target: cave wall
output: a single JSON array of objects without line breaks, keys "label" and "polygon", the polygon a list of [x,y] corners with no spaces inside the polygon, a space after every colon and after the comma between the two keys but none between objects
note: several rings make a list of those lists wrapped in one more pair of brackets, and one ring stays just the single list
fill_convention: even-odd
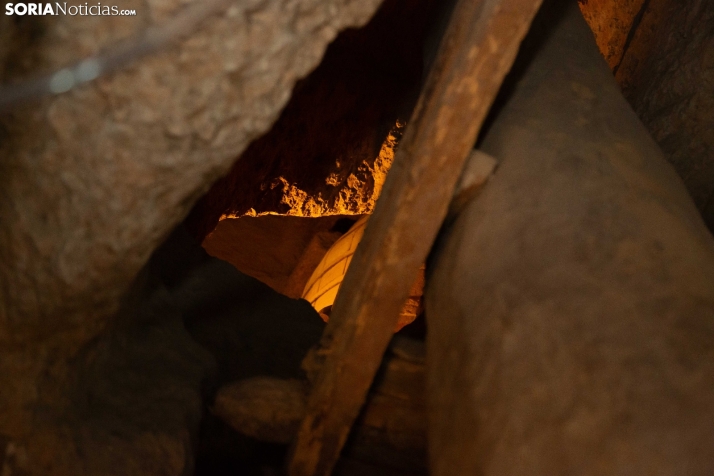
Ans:
[{"label": "cave wall", "polygon": [[[75,405],[75,396],[65,393],[70,382],[84,368],[89,376],[112,368],[115,353],[126,356],[128,368],[151,354],[125,355],[123,344],[136,336],[103,333],[108,325],[125,319],[126,313],[116,314],[121,297],[155,248],[218,177],[228,172],[196,207],[190,221],[195,235],[206,234],[224,214],[287,212],[284,183],[310,194],[320,191],[329,208],[354,176],[360,176],[358,187],[374,188],[372,171],[384,140],[399,118],[407,117],[422,78],[421,42],[435,1],[390,0],[365,31],[348,31],[332,46],[316,74],[299,82],[316,64],[339,29],[364,24],[378,7],[379,1],[250,0],[214,17],[186,40],[129,68],[67,93],[27,104],[0,118],[0,346],[0,445],[21,466],[37,463],[80,464],[63,443],[71,434],[39,430],[38,421],[71,413],[57,407]],[[663,0],[623,2],[627,15],[599,31],[611,33],[609,60],[633,105],[670,157],[705,213],[712,208],[710,113],[711,3],[690,0],[679,9]],[[26,18],[9,28],[5,16],[0,25],[0,52],[4,81],[20,81],[39,71],[51,71],[166,20],[187,2],[124,0],[121,7],[138,9],[137,18]],[[190,392],[181,408],[196,406],[199,370],[176,385]],[[184,441],[171,441],[167,450],[181,461],[168,469],[180,474],[188,456]],[[184,358],[188,366],[203,366],[198,354],[172,358],[180,352],[171,348],[164,356],[167,368]],[[172,313],[167,329],[180,341],[186,337],[175,328],[178,317]],[[111,459],[99,459],[96,465],[110,465]],[[83,441],[91,442],[96,435],[86,434]],[[160,303],[166,297],[159,291],[155,298]],[[83,469],[95,475],[97,466]],[[606,5],[592,0],[582,4]]]},{"label": "cave wall", "polygon": [[593,32],[599,49],[607,62],[611,70],[616,70],[620,64],[631,37],[631,32],[636,29],[640,14],[647,0],[579,0],[580,9],[586,21]]},{"label": "cave wall", "polygon": [[[217,178],[226,172],[247,145],[270,127],[289,98],[293,85],[319,63],[327,45],[342,28],[364,24],[378,7],[380,1],[312,1],[253,0],[236,4],[205,22],[199,30],[174,46],[122,70],[64,94],[23,105],[0,117],[0,214],[3,223],[0,232],[0,376],[0,439],[17,448],[34,427],[38,409],[59,406],[72,359],[92,339],[100,334],[119,307],[119,300],[151,253]],[[18,37],[6,58],[5,81],[21,81],[35,73],[55,70],[161,22],[178,12],[186,1],[122,1],[121,8],[136,8],[138,17],[27,17],[34,34]]]},{"label": "cave wall", "polygon": [[626,97],[679,174],[687,187],[710,230],[714,231],[714,3],[709,1],[691,0],[677,1],[651,0],[616,75]]},{"label": "cave wall", "polygon": [[714,4],[706,0],[580,0],[580,8],[594,33],[598,47],[616,76],[625,96],[685,183],[710,230],[714,231],[714,116],[714,20]]},{"label": "cave wall", "polygon": [[187,222],[200,240],[214,228],[222,216],[269,213],[309,216],[370,213],[392,160],[394,148],[419,93],[423,74],[423,44],[432,15],[439,3],[434,0],[386,0],[373,19],[364,28],[344,32],[330,45],[320,66],[306,78],[298,83],[288,104],[269,132],[252,143],[240,157],[227,176],[219,180],[197,204]]}]

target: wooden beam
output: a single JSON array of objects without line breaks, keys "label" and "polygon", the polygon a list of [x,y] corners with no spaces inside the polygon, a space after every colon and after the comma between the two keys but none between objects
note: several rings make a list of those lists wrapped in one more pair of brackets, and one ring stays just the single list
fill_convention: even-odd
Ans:
[{"label": "wooden beam", "polygon": [[363,403],[393,332],[402,305],[407,298],[414,272],[424,261],[444,219],[455,187],[481,126],[542,0],[459,0],[439,49],[439,53],[400,145],[380,198],[343,283],[322,341],[324,361],[308,401],[307,411],[291,449],[287,467],[289,476],[326,476],[330,474]]}]

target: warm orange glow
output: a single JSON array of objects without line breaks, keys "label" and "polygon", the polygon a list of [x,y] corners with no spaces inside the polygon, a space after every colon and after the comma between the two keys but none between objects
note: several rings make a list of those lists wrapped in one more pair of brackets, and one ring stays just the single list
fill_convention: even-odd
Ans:
[{"label": "warm orange glow", "polygon": [[305,287],[302,297],[306,300],[323,316],[327,313],[326,309],[332,306],[336,298],[338,291],[359,243],[363,236],[369,217],[364,215],[349,230],[332,245],[313,272]]},{"label": "warm orange glow", "polygon": [[[355,173],[350,174],[345,181],[334,171],[325,180],[328,186],[341,187],[336,199],[325,200],[322,196],[312,196],[294,184],[289,183],[284,177],[280,177],[269,186],[274,189],[280,187],[283,193],[281,202],[290,208],[286,213],[270,212],[257,213],[253,208],[243,215],[225,214],[220,220],[244,216],[281,215],[307,217],[315,217],[335,215],[363,215],[344,235],[337,240],[321,259],[305,286],[302,297],[314,307],[326,322],[329,318],[330,312],[355,251],[364,233],[366,225],[380,195],[388,173],[394,161],[396,147],[406,124],[397,121],[382,144],[378,155],[372,163],[365,160]],[[424,266],[417,270],[416,279],[412,285],[409,297],[401,310],[395,332],[414,321],[421,311],[424,285]]]},{"label": "warm orange glow", "polygon": [[628,36],[638,13],[643,7],[644,0],[580,0],[579,5],[583,16],[593,32],[598,47],[611,69],[616,68],[622,60]]},{"label": "warm orange glow", "polygon": [[[302,297],[310,303],[327,323],[333,305],[357,247],[364,234],[369,216],[363,216],[339,239],[332,246],[327,252],[312,274],[305,287]],[[424,285],[424,266],[418,270],[417,276],[411,287],[410,294],[402,309],[394,332],[413,322],[421,311]]]},{"label": "warm orange glow", "polygon": [[[382,145],[378,156],[371,166],[366,160],[358,169],[358,174],[373,178],[373,187],[366,186],[354,173],[348,177],[336,200],[332,203],[319,196],[311,196],[294,184],[290,183],[281,176],[271,187],[282,187],[283,193],[282,202],[290,207],[286,213],[267,212],[257,213],[252,209],[241,216],[282,215],[312,217],[335,215],[360,215],[371,214],[382,189],[385,179],[394,159],[395,149],[404,126],[401,122],[397,121]],[[338,175],[334,173],[326,178],[326,183],[336,187],[339,183]],[[240,215],[225,214],[220,219],[236,218]]]}]

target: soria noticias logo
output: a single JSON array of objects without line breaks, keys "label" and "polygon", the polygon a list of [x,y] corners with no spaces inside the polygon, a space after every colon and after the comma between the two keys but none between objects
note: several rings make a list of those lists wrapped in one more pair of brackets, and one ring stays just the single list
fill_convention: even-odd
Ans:
[{"label": "soria noticias logo", "polygon": [[49,15],[92,16],[135,16],[137,11],[122,9],[116,6],[104,5],[100,3],[92,4],[86,3],[78,5],[70,5],[66,2],[56,2],[54,3],[7,3],[5,6],[5,15],[16,15],[20,16],[29,15]]}]

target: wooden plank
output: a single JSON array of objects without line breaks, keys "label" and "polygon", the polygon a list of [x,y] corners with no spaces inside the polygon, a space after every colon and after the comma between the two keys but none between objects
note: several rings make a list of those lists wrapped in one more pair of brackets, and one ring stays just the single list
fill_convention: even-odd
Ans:
[{"label": "wooden plank", "polygon": [[372,382],[393,332],[402,305],[407,298],[415,270],[423,263],[445,217],[454,189],[488,111],[507,73],[512,65],[520,45],[542,0],[459,0],[456,6],[428,80],[400,145],[380,198],[339,293],[322,342],[324,361],[308,401],[308,410],[291,448],[287,469],[290,476],[329,475],[332,470]]}]

